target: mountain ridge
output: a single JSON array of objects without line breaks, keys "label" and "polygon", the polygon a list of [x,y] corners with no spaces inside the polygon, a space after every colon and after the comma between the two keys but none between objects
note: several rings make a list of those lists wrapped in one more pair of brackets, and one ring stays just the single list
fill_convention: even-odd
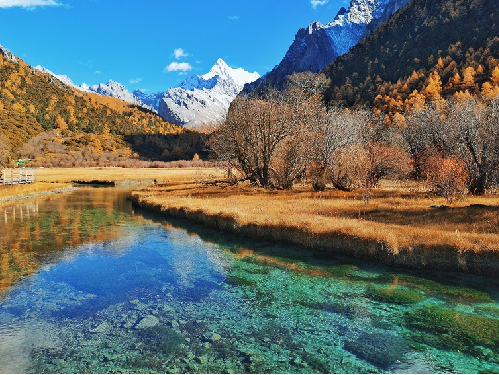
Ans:
[{"label": "mountain ridge", "polygon": [[288,75],[308,71],[315,73],[319,72],[336,59],[346,53],[362,39],[385,21],[394,13],[410,0],[351,0],[349,8],[340,8],[333,20],[325,25],[314,21],[306,28],[299,29],[293,41],[281,62],[258,80],[245,86],[244,91],[249,92],[260,89],[266,86],[282,87]]}]

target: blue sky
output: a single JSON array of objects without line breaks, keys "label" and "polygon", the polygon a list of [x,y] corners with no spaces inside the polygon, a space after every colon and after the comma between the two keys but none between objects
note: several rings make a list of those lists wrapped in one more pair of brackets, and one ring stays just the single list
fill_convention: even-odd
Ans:
[{"label": "blue sky", "polygon": [[224,59],[229,66],[263,74],[271,70],[283,57],[299,28],[305,27],[313,20],[325,23],[332,21],[341,6],[347,7],[349,0],[294,0],[290,1],[258,0],[29,0],[0,0],[0,44],[33,66],[41,65],[57,74],[66,74],[77,84],[94,84],[112,79],[125,85],[129,90],[142,89],[150,93],[164,91],[179,84],[190,75],[206,73],[219,57]]}]

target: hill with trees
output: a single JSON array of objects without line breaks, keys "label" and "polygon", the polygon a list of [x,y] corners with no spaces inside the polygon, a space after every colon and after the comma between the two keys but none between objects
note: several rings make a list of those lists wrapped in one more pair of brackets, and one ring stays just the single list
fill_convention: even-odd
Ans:
[{"label": "hill with trees", "polygon": [[[181,159],[190,159],[203,150],[202,144],[195,150],[190,146],[184,150],[182,141],[185,133],[184,129],[163,120],[160,116],[141,107],[113,98],[78,91],[64,84],[50,75],[39,72],[1,47],[0,52],[0,165],[18,157],[37,159],[40,165],[95,165],[115,163],[119,158],[140,157],[147,151],[147,157],[157,160],[171,160],[171,157],[162,157],[162,154],[169,155],[175,150],[175,156]],[[165,136],[178,135],[174,138],[163,139],[161,152],[155,154],[141,148],[140,144],[133,144],[134,140],[147,135]],[[191,143],[194,136],[189,134],[187,143]],[[201,135],[196,136],[202,140]]]},{"label": "hill with trees", "polygon": [[413,0],[345,55],[339,58],[325,69],[325,74],[331,81],[326,97],[328,103],[340,103],[346,106],[372,106],[383,112],[391,114],[412,108],[427,99],[432,100],[438,96],[447,97],[459,92],[477,95],[491,88],[486,84],[493,75],[495,80],[499,80],[499,14],[494,0]]}]

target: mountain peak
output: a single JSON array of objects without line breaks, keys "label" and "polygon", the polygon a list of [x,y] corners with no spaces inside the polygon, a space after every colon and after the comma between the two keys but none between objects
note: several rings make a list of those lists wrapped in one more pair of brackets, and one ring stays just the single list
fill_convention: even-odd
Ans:
[{"label": "mountain peak", "polygon": [[280,87],[285,83],[287,76],[296,72],[310,71],[315,73],[320,71],[330,64],[338,57],[346,53],[361,40],[385,21],[400,8],[410,0],[351,0],[348,9],[340,8],[333,20],[325,25],[315,21],[311,22],[308,27],[299,29],[292,44],[281,62],[262,78],[246,87],[246,91],[258,90],[268,85]]},{"label": "mountain peak", "polygon": [[234,69],[227,65],[223,59],[219,58],[214,66],[210,70],[210,72],[200,77],[206,81],[218,75],[222,80],[228,80],[232,79],[237,86],[241,86],[241,88],[247,83],[253,82],[261,76],[256,72],[251,73],[241,68]]},{"label": "mountain peak", "polygon": [[192,129],[204,125],[212,125],[224,120],[231,102],[243,88],[245,83],[253,82],[261,76],[256,72],[252,73],[248,72],[241,68],[234,69],[228,66],[223,59],[219,58],[208,73],[201,76],[197,75],[188,78],[178,87],[170,88],[160,101],[159,106],[159,114],[167,121]]}]

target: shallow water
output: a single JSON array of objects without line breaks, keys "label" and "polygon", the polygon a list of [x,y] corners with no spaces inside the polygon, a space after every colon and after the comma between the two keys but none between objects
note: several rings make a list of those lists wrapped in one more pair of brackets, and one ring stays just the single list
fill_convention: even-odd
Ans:
[{"label": "shallow water", "polygon": [[499,283],[495,280],[454,273],[419,273],[310,252],[302,248],[230,236],[180,221],[167,221],[144,212],[134,212],[123,191],[115,188],[84,189],[72,194],[0,210],[0,352],[0,373],[109,373],[113,372],[236,373],[429,373],[437,372],[488,373],[499,371]]}]

